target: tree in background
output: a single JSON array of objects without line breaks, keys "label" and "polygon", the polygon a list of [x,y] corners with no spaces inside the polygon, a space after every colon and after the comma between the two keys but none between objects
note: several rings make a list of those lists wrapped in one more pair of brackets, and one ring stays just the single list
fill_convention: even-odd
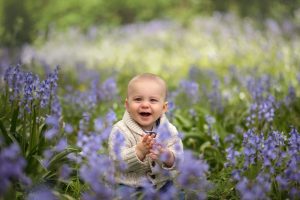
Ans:
[{"label": "tree in background", "polygon": [[69,28],[71,26],[79,28],[84,31],[88,30],[91,26],[106,25],[117,25],[151,20],[157,18],[170,18],[180,20],[187,20],[196,15],[210,15],[216,11],[221,12],[233,12],[243,17],[250,17],[262,22],[267,18],[272,18],[280,21],[289,18],[293,18],[300,4],[300,0],[276,0],[272,1],[264,0],[254,0],[250,2],[245,0],[230,0],[226,1],[220,0],[154,0],[150,1],[132,0],[112,0],[108,1],[102,0],[84,0],[86,1],[75,0],[69,1],[51,0],[0,0],[0,46],[9,47],[16,47],[21,46],[25,43],[31,43],[39,36],[47,40],[49,29],[53,28],[59,31]]},{"label": "tree in background", "polygon": [[1,19],[0,38],[1,36],[0,42],[1,40],[0,46],[18,46],[25,43],[29,43],[33,41],[34,35],[34,24],[31,15],[28,11],[27,6],[26,8],[27,2],[26,0],[18,1],[20,0],[5,0],[0,3],[2,4],[0,8],[2,14]]}]

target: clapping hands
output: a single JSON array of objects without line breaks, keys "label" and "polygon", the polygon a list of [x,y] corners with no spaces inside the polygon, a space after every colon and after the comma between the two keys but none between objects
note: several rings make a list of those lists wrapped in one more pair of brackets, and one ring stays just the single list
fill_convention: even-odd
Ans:
[{"label": "clapping hands", "polygon": [[172,152],[167,148],[160,144],[156,142],[155,138],[156,136],[156,134],[147,134],[145,135],[144,135],[140,143],[137,144],[136,148],[137,156],[138,156],[140,160],[144,160],[144,159],[148,153],[150,157],[153,161],[160,160],[168,167],[170,167],[173,165],[174,161],[174,156]]}]

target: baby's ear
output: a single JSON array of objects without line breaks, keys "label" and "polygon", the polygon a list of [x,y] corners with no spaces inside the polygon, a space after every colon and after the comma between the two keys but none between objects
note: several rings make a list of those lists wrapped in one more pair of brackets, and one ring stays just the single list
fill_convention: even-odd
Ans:
[{"label": "baby's ear", "polygon": [[124,102],[126,110],[128,111],[128,107],[129,107],[128,103],[128,99],[126,97],[125,102],[125,104]]},{"label": "baby's ear", "polygon": [[164,112],[167,112],[168,110],[168,102],[166,102],[168,101],[164,102],[163,109]]}]

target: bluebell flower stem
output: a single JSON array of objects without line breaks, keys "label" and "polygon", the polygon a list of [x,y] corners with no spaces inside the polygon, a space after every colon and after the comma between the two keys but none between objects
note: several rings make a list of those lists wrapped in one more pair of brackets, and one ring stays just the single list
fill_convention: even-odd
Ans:
[{"label": "bluebell flower stem", "polygon": [[13,134],[16,139],[17,139],[18,135],[17,137],[16,129],[19,112],[19,108],[18,103],[17,101],[14,101],[12,105],[12,112],[13,110],[12,114],[11,123],[10,129],[10,133]]},{"label": "bluebell flower stem", "polygon": [[22,133],[21,144],[22,152],[26,152],[26,145],[27,137],[26,133],[27,127],[26,129],[27,114],[25,107],[23,110],[24,110],[23,120],[22,129]]},{"label": "bluebell flower stem", "polygon": [[31,122],[32,120],[31,128],[30,143],[29,148],[30,146],[29,151],[32,152],[35,147],[36,143],[36,106],[33,106],[32,115]]}]

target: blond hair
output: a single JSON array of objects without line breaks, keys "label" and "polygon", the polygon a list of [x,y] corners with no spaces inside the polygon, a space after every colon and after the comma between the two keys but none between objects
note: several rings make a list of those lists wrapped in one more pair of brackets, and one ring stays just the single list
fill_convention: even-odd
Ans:
[{"label": "blond hair", "polygon": [[161,85],[164,91],[164,98],[166,101],[168,90],[167,92],[167,87],[166,83],[162,78],[155,74],[149,73],[142,73],[144,74],[140,74],[133,77],[129,82],[127,88],[127,98],[128,96],[128,91],[129,91],[132,84],[137,81],[142,80],[148,80],[155,81]]}]

